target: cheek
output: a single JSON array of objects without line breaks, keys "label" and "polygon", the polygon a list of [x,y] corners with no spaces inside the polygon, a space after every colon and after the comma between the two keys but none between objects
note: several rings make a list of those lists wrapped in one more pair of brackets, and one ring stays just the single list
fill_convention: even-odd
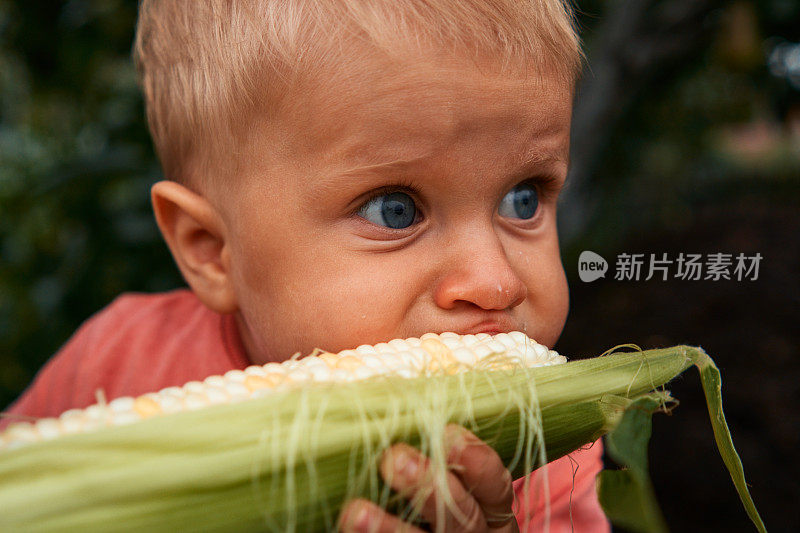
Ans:
[{"label": "cheek", "polygon": [[558,268],[554,274],[551,291],[552,297],[550,304],[552,307],[550,314],[552,318],[548,325],[549,331],[542,337],[547,345],[551,347],[556,343],[561,334],[567,319],[569,308],[569,293],[567,281],[563,268],[559,260]]},{"label": "cheek", "polygon": [[522,307],[521,311],[524,315],[524,322],[527,327],[526,333],[532,338],[543,344],[552,347],[558,339],[565,324],[569,308],[569,294],[567,281],[561,262],[557,242],[555,246],[549,246],[547,252],[539,251],[534,255],[527,255],[528,261],[523,258],[520,267],[517,271],[523,273],[522,278],[528,289],[528,296]]},{"label": "cheek", "polygon": [[[396,275],[400,269],[375,264],[375,256],[350,256],[340,248],[322,243],[310,249],[303,244],[275,248],[273,254],[259,254],[259,261],[251,261],[241,272],[241,287],[240,310],[256,348],[250,358],[272,360],[286,357],[297,351],[307,353],[316,348],[337,351],[365,343],[372,344],[402,335],[404,321],[414,297],[409,293],[407,278]],[[314,250],[309,258],[303,250]]]}]

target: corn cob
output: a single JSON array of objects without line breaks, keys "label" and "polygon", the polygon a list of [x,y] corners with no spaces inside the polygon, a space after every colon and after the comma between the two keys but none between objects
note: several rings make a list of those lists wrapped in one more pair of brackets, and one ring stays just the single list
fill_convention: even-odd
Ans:
[{"label": "corn cob", "polygon": [[661,401],[665,394],[648,394],[694,364],[700,368],[718,445],[750,517],[764,530],[743,480],[743,473],[722,417],[717,368],[702,350],[683,346],[570,362],[518,332],[493,336],[428,335],[333,353],[322,352],[300,359],[233,372],[136,398],[119,399],[34,424],[17,424],[3,435],[5,449],[0,450],[0,530],[60,531],[175,530],[236,530],[313,531],[333,528],[340,504],[352,497],[367,497],[389,509],[395,500],[376,472],[377,457],[395,441],[409,442],[431,457],[435,475],[446,475],[442,437],[446,423],[462,424],[495,448],[510,470],[517,476],[593,441],[616,426],[633,398],[651,397]]},{"label": "corn cob", "polygon": [[496,335],[482,334],[460,336],[450,331],[439,335],[428,333],[419,338],[397,339],[373,346],[365,345],[335,353],[323,352],[279,364],[253,365],[243,370],[232,370],[223,375],[210,376],[203,381],[191,381],[180,387],[171,387],[137,397],[120,397],[108,403],[99,403],[84,409],[71,409],[54,418],[45,418],[32,423],[23,422],[11,425],[0,437],[0,449],[12,449],[35,442],[54,439],[62,435],[93,431],[102,427],[131,424],[154,416],[204,408],[212,405],[238,402],[310,383],[348,383],[382,375],[406,378],[461,373],[491,361],[491,355],[503,354],[506,365],[519,364],[529,368],[564,363],[566,358],[529,338],[522,332],[501,333]]}]

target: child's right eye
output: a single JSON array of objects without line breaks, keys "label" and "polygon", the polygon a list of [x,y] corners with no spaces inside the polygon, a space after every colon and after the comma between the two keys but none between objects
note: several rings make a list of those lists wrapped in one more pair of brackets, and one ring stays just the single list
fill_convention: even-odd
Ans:
[{"label": "child's right eye", "polygon": [[368,201],[358,210],[357,214],[363,218],[375,224],[393,229],[405,229],[412,225],[417,219],[417,210],[415,202],[411,196],[406,193],[398,191],[379,195],[374,197]]}]

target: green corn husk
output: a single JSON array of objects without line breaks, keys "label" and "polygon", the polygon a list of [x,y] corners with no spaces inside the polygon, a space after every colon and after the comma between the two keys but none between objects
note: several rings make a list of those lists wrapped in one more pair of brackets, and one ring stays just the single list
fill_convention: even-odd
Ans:
[{"label": "green corn husk", "polygon": [[154,418],[134,424],[64,437],[0,453],[0,531],[310,531],[334,529],[342,502],[353,497],[366,497],[407,517],[414,513],[400,504],[380,478],[377,466],[381,452],[397,441],[411,442],[431,457],[435,475],[444,475],[443,434],[446,423],[462,424],[495,448],[516,477],[581,447],[620,425],[633,401],[664,402],[666,394],[649,394],[694,364],[700,369],[718,446],[749,515],[760,531],[765,531],[744,483],[744,476],[722,414],[718,371],[706,354],[698,348],[681,346],[633,353],[621,353],[549,367],[505,371],[477,370],[464,374],[416,379],[386,378],[357,383],[308,387],[238,403]]}]

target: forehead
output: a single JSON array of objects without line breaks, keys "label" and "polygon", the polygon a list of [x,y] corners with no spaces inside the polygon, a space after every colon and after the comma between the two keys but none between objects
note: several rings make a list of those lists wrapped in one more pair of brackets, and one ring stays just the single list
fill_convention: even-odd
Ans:
[{"label": "forehead", "polygon": [[367,56],[318,74],[313,83],[308,83],[285,110],[280,121],[282,155],[299,159],[313,158],[313,165],[339,166],[380,164],[390,160],[408,161],[435,157],[447,153],[458,143],[480,149],[476,143],[482,142],[504,147],[508,157],[523,160],[544,155],[567,162],[572,93],[572,85],[553,74],[532,69],[502,73],[491,62],[477,63],[465,58],[424,56],[410,53],[405,60],[399,61]]}]

